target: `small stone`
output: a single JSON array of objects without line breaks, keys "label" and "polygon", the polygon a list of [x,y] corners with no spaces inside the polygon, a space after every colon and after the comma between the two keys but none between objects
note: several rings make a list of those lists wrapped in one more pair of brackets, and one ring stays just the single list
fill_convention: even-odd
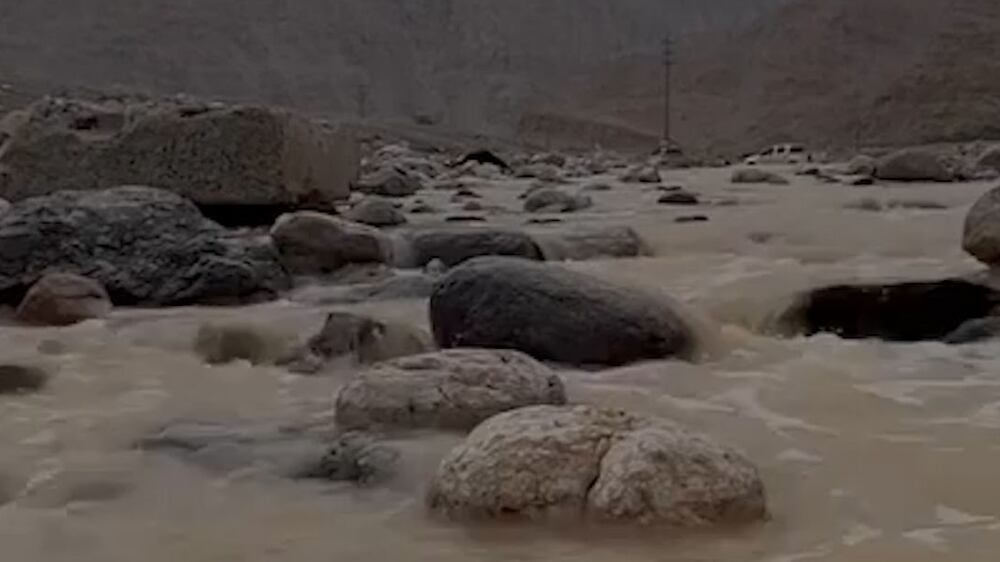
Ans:
[{"label": "small stone", "polygon": [[680,224],[702,222],[708,222],[709,218],[704,215],[692,215],[690,216],[683,216],[675,218],[674,222]]},{"label": "small stone", "polygon": [[658,204],[671,205],[691,206],[699,204],[699,200],[696,195],[685,192],[677,192],[675,193],[669,193],[662,196],[658,199]]}]

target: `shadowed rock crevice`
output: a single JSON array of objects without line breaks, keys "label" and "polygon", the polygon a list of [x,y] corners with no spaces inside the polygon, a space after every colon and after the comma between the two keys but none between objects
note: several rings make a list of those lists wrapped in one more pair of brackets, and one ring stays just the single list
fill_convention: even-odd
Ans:
[{"label": "shadowed rock crevice", "polygon": [[945,339],[968,321],[989,317],[1000,303],[1000,293],[986,286],[959,279],[947,279],[939,281],[918,282],[878,285],[841,285],[817,289],[802,295],[794,305],[783,314],[779,322],[781,331],[787,334],[813,335],[819,333],[832,333],[847,339],[877,338],[889,341],[912,342]]}]

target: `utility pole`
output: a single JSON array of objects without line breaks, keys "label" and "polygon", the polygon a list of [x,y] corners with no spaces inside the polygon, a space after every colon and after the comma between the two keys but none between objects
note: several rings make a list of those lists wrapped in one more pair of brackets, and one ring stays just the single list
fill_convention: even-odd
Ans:
[{"label": "utility pole", "polygon": [[664,38],[663,43],[664,85],[663,127],[661,142],[661,151],[665,153],[672,147],[671,115],[671,102],[672,84],[671,84],[673,60],[673,44],[671,36],[668,33]]}]

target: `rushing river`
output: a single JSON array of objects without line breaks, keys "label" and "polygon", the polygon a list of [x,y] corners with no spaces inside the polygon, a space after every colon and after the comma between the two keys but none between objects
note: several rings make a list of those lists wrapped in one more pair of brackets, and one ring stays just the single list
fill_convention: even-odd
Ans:
[{"label": "rushing river", "polygon": [[[564,372],[572,399],[672,417],[744,449],[760,467],[768,487],[772,520],[750,528],[701,534],[629,529],[547,527],[542,525],[465,526],[434,519],[423,510],[423,488],[439,459],[462,436],[432,433],[397,437],[403,456],[401,473],[386,485],[366,489],[295,482],[244,472],[221,476],[131,447],[136,439],[173,420],[300,422],[329,420],[334,391],[353,371],[347,364],[325,377],[299,377],[277,368],[238,363],[209,368],[191,352],[191,341],[202,322],[232,320],[263,325],[278,338],[297,339],[317,330],[329,306],[315,305],[315,295],[237,309],[117,310],[110,318],[61,329],[0,328],[0,361],[39,363],[55,373],[50,387],[40,394],[0,399],[0,500],[0,559],[12,562],[161,562],[497,561],[912,562],[932,561],[994,562],[1000,547],[1000,341],[964,346],[846,341],[827,335],[784,340],[767,335],[768,320],[800,289],[824,283],[865,279],[924,279],[976,271],[980,267],[960,250],[961,223],[970,204],[991,185],[981,183],[853,188],[796,177],[791,186],[731,186],[726,170],[672,171],[670,179],[701,193],[707,205],[694,208],[656,206],[657,194],[632,185],[594,193],[596,207],[570,220],[633,225],[653,247],[657,257],[575,263],[569,267],[663,292],[684,303],[705,327],[706,357],[698,364],[656,362],[601,372]],[[347,307],[426,327],[426,301],[402,301]],[[895,209],[879,212],[844,207],[868,196],[884,202],[938,202],[947,209]],[[523,184],[481,188],[488,201],[515,208]],[[674,224],[675,216],[705,214],[711,222]],[[493,222],[522,224],[524,215],[498,215]],[[445,205],[447,193],[433,193],[424,198]]]}]

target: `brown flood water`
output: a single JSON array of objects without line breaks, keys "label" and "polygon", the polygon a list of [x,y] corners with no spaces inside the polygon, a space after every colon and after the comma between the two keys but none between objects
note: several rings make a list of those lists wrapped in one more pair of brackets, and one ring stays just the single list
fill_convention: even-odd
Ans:
[{"label": "brown flood water", "polygon": [[[269,421],[329,418],[333,394],[351,369],[323,378],[301,378],[275,368],[235,364],[211,369],[194,357],[189,346],[200,322],[230,318],[261,323],[290,338],[314,332],[329,308],[294,299],[241,309],[120,310],[107,320],[57,330],[0,328],[0,360],[41,362],[57,373],[49,390],[35,396],[0,399],[0,493],[14,499],[0,507],[0,553],[10,562],[288,562],[386,560],[450,562],[485,561],[923,562],[932,561],[994,562],[1000,547],[1000,342],[954,347],[933,343],[907,345],[842,341],[830,336],[781,340],[762,335],[759,328],[798,289],[819,283],[864,279],[917,279],[976,271],[977,265],[960,250],[960,227],[967,208],[990,185],[970,184],[859,188],[819,185],[810,178],[795,178],[793,185],[732,188],[726,170],[673,171],[671,177],[720,205],[689,210],[655,206],[657,194],[632,185],[592,194],[598,205],[571,220],[633,224],[649,241],[659,257],[571,264],[577,269],[666,292],[704,320],[710,356],[697,365],[657,362],[597,373],[565,372],[573,399],[672,417],[745,449],[763,470],[774,519],[758,527],[701,535],[655,531],[509,525],[474,529],[429,518],[421,503],[423,486],[441,456],[460,436],[428,434],[401,439],[404,472],[388,486],[367,490],[296,483],[247,474],[218,477],[161,456],[133,452],[129,444],[152,429],[176,419]],[[949,209],[876,212],[843,209],[845,203],[862,198],[936,200]],[[426,302],[406,301],[358,306],[377,315],[426,326]],[[488,199],[514,208],[523,183],[482,189]],[[711,223],[673,224],[674,216],[708,214]],[[522,215],[494,219],[522,223]],[[38,345],[63,352],[40,354]]]}]

